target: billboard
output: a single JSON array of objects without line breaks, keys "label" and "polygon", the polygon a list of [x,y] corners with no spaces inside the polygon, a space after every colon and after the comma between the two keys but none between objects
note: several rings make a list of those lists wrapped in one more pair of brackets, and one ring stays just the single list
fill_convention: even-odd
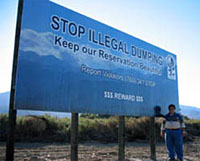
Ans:
[{"label": "billboard", "polygon": [[167,112],[167,106],[172,103],[178,106],[177,67],[176,56],[171,53],[127,34],[111,27],[56,4],[50,1],[46,0],[41,1],[25,0],[23,8],[22,23],[18,59],[15,107],[17,109],[66,112],[93,113],[115,115],[146,116],[154,116],[154,106],[161,106],[163,114]]}]

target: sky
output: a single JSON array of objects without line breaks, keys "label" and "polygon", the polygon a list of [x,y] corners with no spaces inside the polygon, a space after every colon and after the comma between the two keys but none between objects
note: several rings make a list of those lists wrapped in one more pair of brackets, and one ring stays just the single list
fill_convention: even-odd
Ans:
[{"label": "sky", "polygon": [[[200,108],[200,101],[199,97],[200,85],[200,77],[198,76],[200,68],[200,22],[200,0],[161,0],[128,0],[124,1],[120,0],[67,0],[51,0],[53,1],[82,14],[108,25],[161,48],[177,55],[178,71],[179,103],[183,105],[195,106]],[[13,53],[16,21],[18,0],[0,0],[0,17],[1,21],[0,30],[0,93],[5,92],[10,90]]]}]

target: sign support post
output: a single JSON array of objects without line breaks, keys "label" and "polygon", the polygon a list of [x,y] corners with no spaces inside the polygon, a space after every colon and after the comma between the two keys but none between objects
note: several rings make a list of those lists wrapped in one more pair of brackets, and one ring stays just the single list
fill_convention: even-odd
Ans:
[{"label": "sign support post", "polygon": [[150,120],[150,130],[151,128],[150,133],[150,144],[151,154],[150,158],[153,160],[156,160],[156,138],[155,123],[155,117],[151,117]]},{"label": "sign support post", "polygon": [[71,127],[70,131],[71,135],[71,161],[78,161],[78,113],[72,113],[71,118]]},{"label": "sign support post", "polygon": [[6,161],[13,161],[14,159],[14,153],[15,135],[15,131],[16,123],[17,111],[14,106],[15,98],[16,77],[17,69],[18,56],[19,46],[20,36],[22,17],[23,5],[23,1],[25,0],[19,0],[18,8],[17,21],[15,38],[14,55],[13,60],[12,77],[11,87],[10,96],[9,113],[8,131],[7,141],[6,150]]},{"label": "sign support post", "polygon": [[7,142],[6,149],[6,161],[13,161],[14,159],[14,152],[15,136],[15,132],[16,122],[17,110],[13,109],[10,108],[9,111],[9,115],[8,130]]},{"label": "sign support post", "polygon": [[124,161],[125,159],[125,151],[124,153],[125,149],[125,117],[123,116],[119,116],[119,121],[118,136],[118,141],[119,145],[118,154],[118,160],[120,161]]}]

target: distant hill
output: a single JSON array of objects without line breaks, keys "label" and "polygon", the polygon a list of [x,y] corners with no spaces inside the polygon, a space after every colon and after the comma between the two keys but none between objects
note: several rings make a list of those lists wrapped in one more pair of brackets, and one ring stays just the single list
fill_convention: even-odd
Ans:
[{"label": "distant hill", "polygon": [[[181,110],[181,114],[188,117],[192,119],[199,119],[200,121],[200,108],[190,106],[180,105]],[[70,113],[54,112],[45,112],[37,111],[23,110],[19,110],[18,113],[18,115],[41,115],[48,114],[52,116],[61,117],[59,118],[67,117],[71,117],[71,115]],[[9,105],[9,100],[10,92],[6,92],[4,93],[0,93],[0,113],[8,113]]]},{"label": "distant hill", "polygon": [[190,106],[180,105],[181,110],[181,114],[188,117],[192,119],[199,119],[200,121],[200,108]]}]

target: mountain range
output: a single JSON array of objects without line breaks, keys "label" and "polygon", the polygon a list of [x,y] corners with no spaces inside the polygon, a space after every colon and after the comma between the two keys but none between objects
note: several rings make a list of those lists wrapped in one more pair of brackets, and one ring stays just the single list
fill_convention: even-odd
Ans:
[{"label": "mountain range", "polygon": [[[48,114],[52,116],[55,116],[59,118],[68,117],[68,119],[71,115],[70,113],[56,112],[47,112],[39,111],[23,110],[18,110],[18,115],[22,116],[25,115],[41,115]],[[189,106],[184,105],[180,105],[181,113],[183,115],[188,117],[192,119],[200,119],[200,108]],[[10,92],[3,92],[5,93],[0,93],[0,114],[3,114],[8,113],[9,106],[9,102]]]}]

